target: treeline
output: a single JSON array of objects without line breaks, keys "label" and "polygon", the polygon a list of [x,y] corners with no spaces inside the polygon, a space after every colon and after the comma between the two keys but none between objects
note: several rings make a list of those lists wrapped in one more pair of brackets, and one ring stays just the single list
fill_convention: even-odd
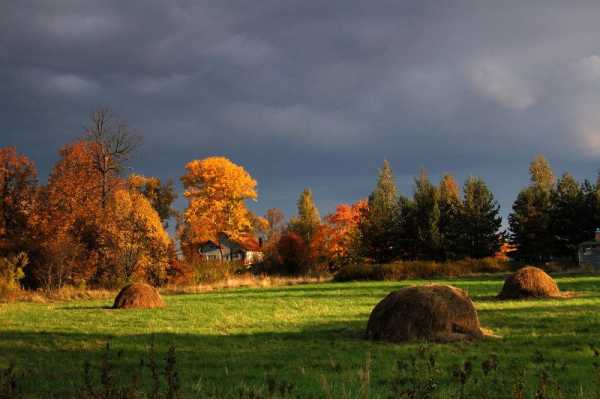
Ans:
[{"label": "treeline", "polygon": [[[437,184],[432,183],[423,169],[414,182],[414,191],[410,197],[398,193],[391,167],[386,160],[380,171],[373,191],[368,198],[352,204],[340,204],[333,213],[322,218],[309,189],[303,191],[298,200],[298,213],[288,221],[280,209],[269,209],[264,216],[255,215],[247,208],[246,201],[258,199],[257,183],[244,168],[223,157],[212,157],[188,162],[181,180],[188,206],[179,213],[171,206],[177,197],[172,181],[162,182],[158,178],[126,173],[128,161],[141,143],[140,135],[104,108],[93,113],[84,134],[76,140],[63,146],[46,184],[39,184],[34,163],[11,146],[0,150],[0,290],[18,286],[52,289],[65,285],[114,287],[133,280],[145,280],[155,285],[196,283],[208,266],[200,252],[202,245],[210,240],[219,246],[222,235],[241,242],[259,237],[265,258],[254,270],[261,273],[303,274],[322,271],[334,271],[345,265],[423,260],[439,262],[490,257],[505,243],[513,244],[515,259],[536,263],[559,259],[575,260],[577,244],[592,238],[596,227],[600,226],[600,182],[577,182],[568,172],[556,180],[547,161],[540,155],[530,165],[531,183],[518,194],[508,221],[510,231],[502,233],[498,203],[482,178],[470,177],[460,186],[452,175],[446,173]],[[175,238],[165,232],[169,220],[177,221]]]},{"label": "treeline", "polygon": [[565,173],[557,180],[548,162],[543,156],[539,156],[529,165],[530,184],[519,193],[514,203],[512,212],[509,216],[510,238],[516,249],[514,257],[531,263],[542,263],[554,260],[576,261],[578,244],[593,239],[596,228],[600,227],[600,175],[595,183],[585,180],[579,183],[570,173]]},{"label": "treeline", "polygon": [[103,108],[94,112],[82,137],[62,147],[59,160],[54,166],[45,185],[38,184],[36,169],[32,161],[11,147],[0,148],[0,189],[2,196],[0,207],[0,291],[9,289],[18,282],[26,287],[52,289],[68,284],[80,286],[116,286],[133,279],[144,279],[158,286],[166,281],[169,267],[175,257],[175,245],[164,228],[174,211],[170,206],[176,196],[171,181],[164,184],[157,178],[134,175],[123,177],[126,164],[142,140],[124,121],[117,120],[110,111]]},{"label": "treeline", "polygon": [[350,263],[361,263],[368,261],[383,263],[399,260],[428,260],[443,261],[467,258],[482,258],[492,256],[499,250],[501,239],[498,230],[501,226],[500,207],[482,178],[468,177],[461,190],[453,175],[447,174],[443,176],[438,186],[434,185],[423,170],[415,180],[413,198],[399,195],[390,165],[386,160],[379,174],[375,189],[368,198],[351,205],[339,205],[334,213],[321,220],[310,190],[304,190],[298,202],[298,216],[292,219],[275,244],[271,244],[270,261],[300,270],[307,267],[327,267],[335,269]]}]

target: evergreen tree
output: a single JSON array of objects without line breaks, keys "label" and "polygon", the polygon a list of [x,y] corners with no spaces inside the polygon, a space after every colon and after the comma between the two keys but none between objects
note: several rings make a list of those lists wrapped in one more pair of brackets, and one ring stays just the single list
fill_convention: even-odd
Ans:
[{"label": "evergreen tree", "polygon": [[432,259],[440,257],[440,237],[439,224],[440,220],[439,193],[438,189],[430,183],[426,171],[422,169],[419,177],[415,179],[414,208],[414,217],[413,221],[416,226],[416,237],[419,256]]},{"label": "evergreen tree", "polygon": [[309,189],[305,189],[300,196],[297,203],[298,211],[298,215],[290,221],[290,229],[300,235],[304,239],[307,244],[313,239],[321,223],[320,213],[314,202],[311,190]]},{"label": "evergreen tree", "polygon": [[553,247],[555,251],[554,255],[561,257],[568,257],[575,258],[578,244],[590,238],[589,233],[590,226],[585,226],[589,224],[590,216],[586,211],[586,200],[582,188],[571,174],[565,173],[558,181],[551,193],[551,199],[550,226],[556,242]]},{"label": "evergreen tree", "polygon": [[368,200],[368,206],[359,225],[361,240],[362,251],[364,255],[378,262],[387,262],[391,260],[395,257],[397,249],[395,243],[395,221],[397,214],[398,207],[397,190],[394,180],[393,173],[389,163],[385,160],[382,168],[379,172],[378,180],[375,188]]},{"label": "evergreen tree", "polygon": [[509,217],[509,223],[512,243],[516,245],[517,249],[515,255],[519,259],[537,262],[544,262],[551,259],[555,241],[550,226],[551,189],[554,183],[554,176],[549,164],[543,156],[538,155],[530,165],[531,185],[519,193],[513,205],[513,211]]},{"label": "evergreen tree", "polygon": [[481,258],[491,256],[499,249],[500,243],[498,232],[501,225],[501,218],[499,214],[500,208],[492,193],[481,178],[470,177],[465,183],[463,191],[464,200],[461,208],[460,217],[461,234],[460,235],[460,246],[464,255],[473,258]]},{"label": "evergreen tree", "polygon": [[443,259],[451,259],[457,256],[458,235],[459,235],[461,203],[459,187],[453,176],[449,174],[445,174],[442,178],[439,185],[439,204],[440,216],[439,223],[440,245],[440,252]]}]

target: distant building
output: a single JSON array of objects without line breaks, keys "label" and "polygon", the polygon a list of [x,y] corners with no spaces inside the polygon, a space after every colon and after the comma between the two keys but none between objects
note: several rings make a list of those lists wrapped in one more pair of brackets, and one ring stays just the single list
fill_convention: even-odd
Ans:
[{"label": "distant building", "polygon": [[220,233],[219,238],[220,244],[213,241],[207,241],[201,244],[199,251],[204,260],[211,261],[238,261],[244,265],[251,265],[262,261],[264,257],[262,250],[262,240],[249,235],[245,235],[235,240],[231,239],[226,233]]},{"label": "distant building", "polygon": [[587,266],[600,267],[600,228],[597,228],[595,234],[595,241],[588,241],[581,243],[578,247],[578,259],[579,265],[583,266]]}]

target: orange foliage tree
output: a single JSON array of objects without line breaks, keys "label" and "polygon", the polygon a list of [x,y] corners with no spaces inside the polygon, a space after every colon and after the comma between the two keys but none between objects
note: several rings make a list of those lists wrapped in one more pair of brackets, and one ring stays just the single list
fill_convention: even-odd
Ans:
[{"label": "orange foliage tree", "polygon": [[315,263],[326,263],[334,269],[340,266],[352,262],[358,256],[359,236],[358,226],[368,204],[366,200],[361,200],[353,204],[341,204],[337,206],[335,212],[326,216],[325,221],[312,241],[310,246],[311,252],[311,257]]},{"label": "orange foliage tree", "polygon": [[23,155],[18,154],[14,147],[0,148],[0,256],[7,256],[27,249],[30,243],[32,222],[36,215],[35,211],[37,192],[37,173],[33,162]]},{"label": "orange foliage tree", "polygon": [[183,216],[183,222],[179,227],[179,234],[183,248],[189,256],[196,251],[199,244],[208,240],[219,243],[219,233],[225,233],[234,239],[253,230],[253,216],[246,206],[245,200],[257,200],[256,182],[244,168],[223,157],[210,157],[205,159],[191,161],[186,166],[187,173],[180,178],[185,188],[184,196],[188,199],[188,206]]}]

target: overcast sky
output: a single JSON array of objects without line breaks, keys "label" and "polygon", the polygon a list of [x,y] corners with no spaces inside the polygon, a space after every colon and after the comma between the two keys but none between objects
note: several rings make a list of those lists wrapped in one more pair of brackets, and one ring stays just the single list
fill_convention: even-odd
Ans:
[{"label": "overcast sky", "polygon": [[269,207],[281,207],[289,217],[295,210],[295,201],[302,188],[311,187],[323,215],[338,204],[368,196],[384,157],[391,162],[402,194],[411,195],[414,177],[423,166],[435,180],[444,172],[452,172],[461,180],[470,175],[481,176],[490,184],[506,215],[519,189],[528,182],[527,165],[536,154],[545,153],[558,175],[569,169],[577,178],[595,178],[600,161],[600,1],[355,1],[351,0],[167,1],[51,1],[3,0],[0,9],[0,146],[13,145],[35,161],[44,181],[62,145],[80,135],[90,113],[100,105],[108,105],[119,116],[144,133],[144,143],[131,167],[135,172],[178,180],[188,160],[223,154],[244,167],[258,180],[260,200],[251,207],[260,214]]}]

